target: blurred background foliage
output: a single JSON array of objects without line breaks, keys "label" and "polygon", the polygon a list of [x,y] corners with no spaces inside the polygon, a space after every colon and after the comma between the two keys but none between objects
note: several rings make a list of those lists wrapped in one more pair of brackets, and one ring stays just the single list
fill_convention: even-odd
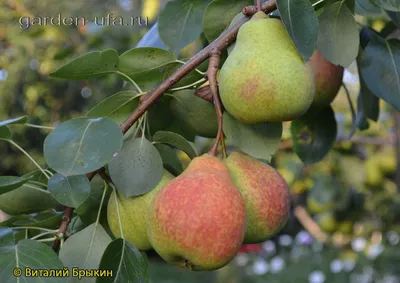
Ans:
[{"label": "blurred background foliage", "polygon": [[[272,161],[290,185],[293,201],[293,215],[283,231],[278,235],[249,252],[241,252],[226,268],[213,272],[189,272],[163,263],[156,259],[151,259],[150,274],[153,282],[165,283],[170,282],[272,282],[400,282],[400,246],[399,242],[400,226],[400,198],[395,181],[396,165],[393,129],[394,125],[391,108],[381,100],[379,122],[371,122],[368,130],[357,132],[351,141],[347,140],[352,124],[352,116],[343,87],[333,104],[338,125],[338,141],[332,151],[322,162],[306,167],[291,150],[289,123],[284,123],[284,133],[281,148]],[[48,74],[72,59],[87,52],[114,48],[120,54],[134,47],[153,25],[166,1],[158,0],[101,0],[73,1],[31,0],[3,0],[0,7],[0,120],[29,114],[29,123],[50,126],[71,118],[85,115],[87,111],[106,97],[122,89],[125,85],[121,79],[113,75],[91,80],[74,81],[53,79]],[[21,28],[19,21],[22,16],[58,16],[56,15],[91,18],[112,15],[127,18],[141,16],[148,21],[148,25],[117,26],[113,25],[100,26],[89,22],[85,25],[51,25],[35,26],[28,29]],[[5,143],[0,143],[0,175],[21,175],[35,169],[31,163],[15,149]],[[42,146],[47,130],[15,126],[13,131],[15,140],[42,164]],[[356,5],[357,22],[369,25],[377,31],[383,29],[388,20],[387,15],[366,1]],[[360,87],[358,81],[357,66],[353,64],[345,70],[344,80],[355,106]],[[202,47],[204,43],[200,39],[182,51],[181,57],[190,57]],[[210,141],[200,137],[195,143],[198,151],[205,151]],[[183,153],[180,158],[184,166],[189,161]]]}]

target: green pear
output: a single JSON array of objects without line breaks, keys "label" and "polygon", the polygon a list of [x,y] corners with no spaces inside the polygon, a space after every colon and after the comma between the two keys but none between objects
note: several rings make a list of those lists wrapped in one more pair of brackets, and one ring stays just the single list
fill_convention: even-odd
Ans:
[{"label": "green pear", "polygon": [[196,271],[203,270],[214,270],[224,266],[231,261],[240,248],[243,241],[246,228],[246,213],[244,199],[233,183],[226,165],[217,158],[207,154],[193,159],[183,173],[171,181],[158,192],[149,206],[147,223],[149,240],[155,251],[167,262]]},{"label": "green pear", "polygon": [[284,226],[288,220],[290,209],[290,198],[288,186],[285,180],[278,171],[272,167],[253,158],[245,154],[237,152],[232,152],[224,161],[228,167],[234,183],[245,199],[246,204],[247,226],[244,243],[249,244],[263,242],[280,231]]},{"label": "green pear", "polygon": [[[158,185],[152,190],[144,195],[133,197],[126,197],[119,193],[117,193],[117,197],[120,216],[124,238],[140,250],[148,250],[152,248],[147,236],[146,217],[149,204],[159,190],[167,183],[175,177],[164,169],[164,173]],[[116,206],[115,192],[113,192],[110,197],[107,210],[107,218],[110,229],[114,236],[117,238],[121,237],[118,217],[117,204]]]},{"label": "green pear", "polygon": [[342,81],[343,77],[344,68],[342,66],[336,65],[327,60],[316,48],[313,54],[310,59],[310,62],[313,68],[315,73],[316,87],[316,92],[315,97],[309,110],[320,110],[330,105],[335,98],[341,86]]},{"label": "green pear", "polygon": [[237,119],[243,122],[248,123],[289,121],[302,116],[309,108],[315,96],[315,75],[310,63],[303,60],[280,20],[269,18],[264,12],[258,12],[252,18],[239,29],[235,45],[221,69],[219,79],[219,87],[221,100],[226,110]]}]

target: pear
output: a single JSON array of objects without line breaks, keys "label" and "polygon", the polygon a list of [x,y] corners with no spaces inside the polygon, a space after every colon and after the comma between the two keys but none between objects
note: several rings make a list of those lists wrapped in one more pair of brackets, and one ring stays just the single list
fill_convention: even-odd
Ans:
[{"label": "pear", "polygon": [[[147,211],[149,204],[159,190],[168,182],[173,179],[174,176],[167,171],[165,169],[163,175],[158,185],[152,190],[144,195],[133,197],[126,197],[118,192],[117,195],[118,204],[122,227],[124,238],[138,249],[144,251],[152,248],[147,236],[147,230],[146,221]],[[107,220],[111,231],[116,238],[121,238],[117,207],[115,197],[115,192],[113,192],[110,197],[107,210]]]},{"label": "pear", "polygon": [[242,153],[236,152],[232,152],[224,162],[228,167],[234,183],[244,197],[246,205],[247,227],[244,243],[247,244],[263,242],[281,230],[288,220],[290,209],[290,201],[288,185],[284,179],[277,170],[270,166]]},{"label": "pear", "polygon": [[246,213],[244,199],[233,183],[226,165],[217,158],[207,154],[193,159],[183,173],[171,181],[159,191],[149,206],[147,223],[149,240],[156,252],[167,262],[196,271],[203,270],[214,270],[224,266],[231,261],[241,246],[246,229]]},{"label": "pear", "polygon": [[344,68],[341,66],[333,64],[331,62],[324,58],[322,54],[316,48],[313,54],[310,59],[310,62],[313,68],[315,73],[316,89],[316,93],[310,109],[315,110],[320,110],[330,105],[335,98],[341,86],[342,81],[343,77]]},{"label": "pear", "polygon": [[219,87],[221,100],[226,110],[237,119],[243,122],[249,123],[289,121],[302,116],[309,108],[315,96],[315,75],[310,63],[303,60],[280,20],[269,18],[264,12],[257,12],[252,19],[243,25],[239,30],[234,48],[221,68],[219,79]]}]

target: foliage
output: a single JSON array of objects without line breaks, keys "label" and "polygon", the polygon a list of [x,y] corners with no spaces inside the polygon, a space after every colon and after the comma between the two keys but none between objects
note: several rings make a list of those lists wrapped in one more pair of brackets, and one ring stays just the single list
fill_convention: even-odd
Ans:
[{"label": "foliage", "polygon": [[[72,13],[94,8],[88,17],[104,13],[102,5],[93,5],[94,1],[66,3],[57,8],[47,0],[36,5],[36,1],[8,1],[0,10],[0,17],[7,20],[5,28],[0,31],[0,133],[2,163],[0,167],[0,209],[10,216],[0,224],[0,249],[4,255],[0,261],[0,266],[5,282],[18,281],[11,273],[14,268],[61,269],[65,267],[113,270],[113,278],[84,278],[88,281],[149,282],[147,257],[124,239],[114,239],[105,220],[106,205],[111,188],[128,196],[141,195],[151,190],[162,176],[163,166],[177,176],[192,158],[209,151],[216,135],[215,120],[219,115],[195,119],[183,92],[196,90],[204,86],[207,61],[201,62],[182,75],[180,81],[169,81],[170,75],[181,71],[186,61],[226,30],[233,21],[244,20],[238,15],[243,7],[253,3],[246,1],[216,0],[177,0],[166,4],[160,13],[158,23],[143,37],[148,27],[136,26],[122,27],[110,26],[99,29],[97,25],[33,26],[26,30],[15,24],[21,17],[43,14],[54,14],[67,8]],[[223,129],[228,150],[241,150],[254,157],[273,164],[284,176],[292,191],[294,207],[306,207],[313,223],[317,223],[328,240],[323,242],[328,255],[323,261],[341,257],[360,236],[375,246],[376,238],[399,234],[400,201],[395,183],[396,163],[391,132],[392,121],[384,117],[400,109],[400,49],[398,32],[400,7],[395,1],[382,0],[372,3],[367,0],[337,1],[278,1],[274,16],[279,16],[300,54],[307,61],[316,46],[329,61],[348,68],[348,74],[359,73],[355,88],[348,82],[350,93],[357,93],[357,109],[352,119],[342,115],[343,105],[348,103],[343,89],[334,104],[317,115],[283,123],[248,125],[235,120],[227,112],[223,113]],[[284,248],[282,253],[292,261],[290,272],[318,266],[318,259],[308,247],[293,247],[291,256]],[[170,84],[164,98],[152,101],[132,124],[121,123],[136,109],[144,108],[153,87],[160,87],[164,83]],[[373,264],[375,269],[382,268],[374,278],[398,274],[383,263],[399,260],[389,249]],[[282,233],[297,237],[301,224],[293,217]],[[357,254],[355,271],[360,272],[366,258]],[[112,4],[107,11],[117,10],[125,18],[132,13]],[[291,282],[276,274],[266,278],[271,281]],[[245,282],[258,282],[262,280],[250,272]],[[148,2],[133,1],[141,7],[133,13],[139,15]],[[336,281],[354,280],[345,274],[338,274]],[[203,100],[198,106],[204,112],[210,109]],[[222,270],[207,276],[225,276]],[[375,144],[376,136],[388,142]],[[344,138],[357,131],[352,141]],[[374,141],[365,146],[363,137]],[[104,180],[94,176],[92,172],[99,173]],[[224,51],[220,64],[227,57]]]}]

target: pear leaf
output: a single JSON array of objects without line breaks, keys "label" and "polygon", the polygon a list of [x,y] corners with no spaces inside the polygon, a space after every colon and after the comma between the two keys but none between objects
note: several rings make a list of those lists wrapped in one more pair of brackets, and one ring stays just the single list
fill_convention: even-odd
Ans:
[{"label": "pear leaf", "polygon": [[372,2],[376,5],[377,5],[386,10],[398,12],[400,11],[400,2],[397,0],[376,0]]},{"label": "pear leaf", "polygon": [[195,40],[202,32],[202,22],[204,11],[209,1],[197,0],[177,0],[175,1],[169,1],[160,15],[158,28],[160,37],[162,40],[170,49],[174,54],[178,54],[181,49]]},{"label": "pear leaf", "polygon": [[22,116],[20,117],[19,117],[11,119],[0,121],[0,127],[7,125],[16,124],[25,124],[27,122],[28,118],[27,116]]},{"label": "pear leaf", "polygon": [[329,105],[328,107],[322,110],[315,115],[305,115],[296,120],[292,121],[291,126],[291,132],[294,151],[305,164],[311,164],[322,160],[332,147],[336,139],[337,133],[337,125],[333,110]]},{"label": "pear leaf", "polygon": [[65,176],[58,173],[53,175],[50,179],[48,183],[48,189],[52,194],[58,202],[66,206],[76,208],[82,204],[90,195],[90,183],[88,179],[85,175]]},{"label": "pear leaf", "polygon": [[170,64],[176,61],[176,57],[168,51],[163,49],[151,47],[143,47],[139,48],[134,48],[127,51],[120,55],[119,58],[120,70],[131,78],[138,83],[142,83],[161,80],[163,75],[163,72],[169,68],[170,68]]},{"label": "pear leaf", "polygon": [[227,142],[233,146],[238,148],[244,152],[256,158],[269,161],[278,148],[281,140],[282,132],[282,123],[267,123],[247,124],[237,120],[227,112],[224,112],[223,117],[223,130],[227,138]]},{"label": "pear leaf", "polygon": [[180,135],[173,132],[162,131],[158,131],[153,137],[153,141],[157,143],[169,144],[170,145],[186,153],[191,159],[196,158],[197,154],[195,150],[191,144],[183,137]]},{"label": "pear leaf", "polygon": [[[27,269],[35,270],[39,269],[45,273],[51,269],[62,270],[64,267],[57,255],[50,247],[40,242],[34,240],[26,239],[20,240],[16,245],[13,237],[11,229],[0,228],[0,274],[2,282],[23,282],[36,281],[26,273]],[[59,277],[53,277],[48,273],[49,277],[45,276],[40,277],[40,282],[68,283],[67,278]],[[20,271],[21,276],[15,276],[17,271]]]},{"label": "pear leaf", "polygon": [[240,13],[244,6],[248,6],[254,4],[254,1],[250,0],[239,0],[235,1],[229,0],[215,0],[210,2],[206,8],[203,18],[203,22],[202,22],[204,34],[209,42],[215,40],[229,25],[234,17],[239,13]]},{"label": "pear leaf", "polygon": [[386,12],[388,15],[392,20],[395,25],[399,28],[400,28],[400,12],[386,11]]},{"label": "pear leaf", "polygon": [[[59,256],[64,265],[69,268],[77,267],[81,269],[99,269],[100,260],[107,247],[112,241],[110,237],[101,225],[97,222],[92,224],[80,231],[74,234],[66,240],[62,248],[59,253]],[[88,277],[84,277],[80,279],[77,277],[72,277],[72,272],[70,272],[69,282],[93,282],[95,279]]]},{"label": "pear leaf", "polygon": [[[95,106],[87,113],[86,117],[90,118],[109,117],[113,115],[119,111],[126,105],[131,103],[139,98],[141,96],[137,92],[128,90],[130,91],[124,91],[118,92],[108,97]],[[136,103],[137,105],[137,100]]]},{"label": "pear leaf", "polygon": [[0,140],[11,140],[12,138],[12,134],[10,130],[7,126],[1,126],[0,129]]},{"label": "pear leaf", "polygon": [[18,188],[22,186],[24,184],[30,179],[28,178],[13,176],[0,176],[0,195],[8,192]]},{"label": "pear leaf", "polygon": [[125,140],[121,150],[118,154],[109,164],[109,170],[110,176],[117,188],[119,192],[128,197],[131,196],[136,196],[144,194],[155,188],[160,181],[163,173],[163,163],[160,154],[151,142],[144,138],[137,138]]},{"label": "pear leaf", "polygon": [[146,255],[140,252],[130,243],[123,239],[119,238],[111,242],[106,249],[100,261],[100,269],[112,270],[112,277],[101,277],[97,278],[96,283],[132,282],[143,283],[149,282],[148,275],[148,263]]},{"label": "pear leaf", "polygon": [[44,158],[51,168],[65,176],[85,174],[91,172],[100,168],[112,160],[113,156],[119,151],[122,145],[123,135],[118,125],[111,118],[98,118],[94,119],[82,118],[78,118],[67,121],[61,124],[46,137],[44,144]]},{"label": "pear leaf", "polygon": [[288,32],[297,49],[305,61],[309,59],[313,53],[318,36],[318,18],[312,5],[309,0],[276,0],[277,7],[286,29]]},{"label": "pear leaf", "polygon": [[117,72],[119,68],[118,54],[116,50],[108,49],[101,52],[90,52],[76,58],[64,65],[54,72],[50,73],[50,76],[59,78],[80,80],[93,78],[102,75]]},{"label": "pear leaf", "polygon": [[373,35],[368,45],[367,45],[359,59],[359,72],[362,80],[370,91],[376,96],[382,99],[393,106],[398,110],[400,109],[400,41],[393,39],[389,40],[385,40],[377,35]]},{"label": "pear leaf", "polygon": [[324,12],[319,17],[319,32],[316,46],[326,59],[334,64],[344,66],[342,67],[347,67],[354,61],[357,56],[360,44],[358,27],[353,15],[347,6],[342,1],[331,4],[324,8]]},{"label": "pear leaf", "polygon": [[63,216],[63,212],[56,212],[53,211],[49,212],[42,212],[34,216],[29,216],[28,218],[14,219],[11,223],[10,221],[11,226],[15,226],[22,227],[26,226],[33,227],[40,227],[44,228],[53,229],[58,228],[60,225],[61,220]]},{"label": "pear leaf", "polygon": [[159,152],[162,159],[164,168],[171,173],[176,176],[183,172],[183,169],[182,164],[177,155],[174,149],[173,150],[170,146],[163,144],[155,144],[155,146],[158,151]]}]

